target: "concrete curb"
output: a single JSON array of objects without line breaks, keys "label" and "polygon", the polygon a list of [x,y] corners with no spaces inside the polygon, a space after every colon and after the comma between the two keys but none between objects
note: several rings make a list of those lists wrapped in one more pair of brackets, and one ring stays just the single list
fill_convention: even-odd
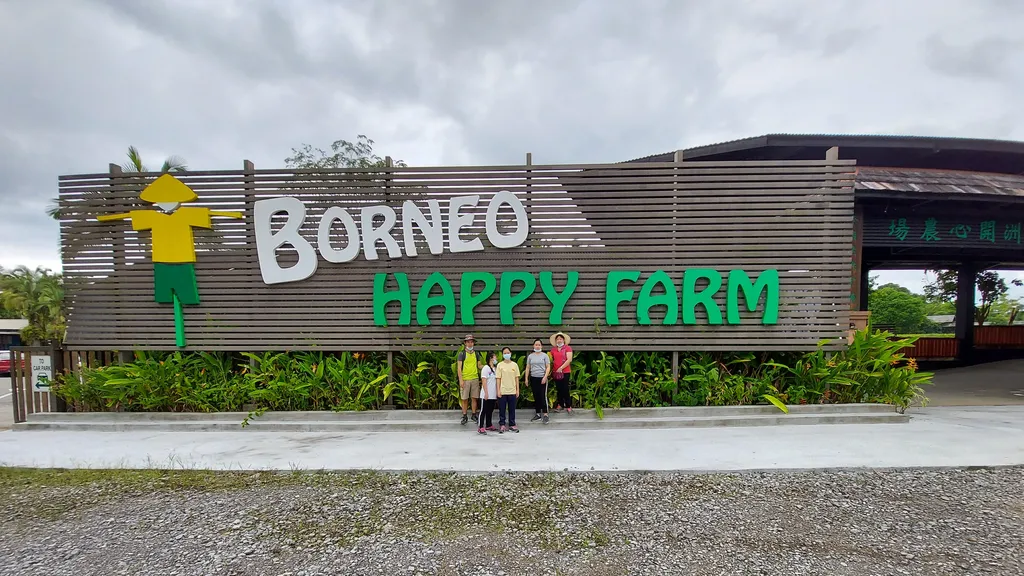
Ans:
[{"label": "concrete curb", "polygon": [[[14,431],[40,430],[181,432],[218,431],[341,432],[445,431],[476,428],[472,425],[460,426],[460,412],[452,410],[439,411],[386,410],[361,412],[269,412],[251,418],[247,426],[241,426],[248,414],[241,412],[219,413],[42,413],[30,415],[27,422],[15,425]],[[517,410],[520,429],[569,430],[594,430],[652,428],[697,428],[801,425],[906,423],[910,415],[896,413],[894,406],[881,404],[850,404],[845,405],[801,405],[789,407],[790,413],[786,415],[773,406],[630,408],[605,410],[603,420],[590,410],[578,410],[571,414],[551,414],[550,423],[528,422],[535,412],[529,408]]]}]

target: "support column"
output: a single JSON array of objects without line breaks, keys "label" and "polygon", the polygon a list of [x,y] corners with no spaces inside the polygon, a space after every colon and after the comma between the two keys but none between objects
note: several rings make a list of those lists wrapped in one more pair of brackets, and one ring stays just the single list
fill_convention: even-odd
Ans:
[{"label": "support column", "polygon": [[855,311],[868,309],[861,302],[866,299],[867,291],[864,287],[863,256],[862,252],[863,246],[863,208],[859,206],[855,208],[854,217],[851,255],[850,310]]},{"label": "support column", "polygon": [[858,303],[860,311],[867,311],[869,306],[870,276],[870,269],[862,267],[860,273],[859,281],[860,285],[860,295]]},{"label": "support column", "polygon": [[975,297],[977,266],[972,262],[964,262],[958,269],[958,285],[956,305],[955,328],[955,335],[958,342],[958,360],[967,363],[971,363],[973,359],[975,314]]}]

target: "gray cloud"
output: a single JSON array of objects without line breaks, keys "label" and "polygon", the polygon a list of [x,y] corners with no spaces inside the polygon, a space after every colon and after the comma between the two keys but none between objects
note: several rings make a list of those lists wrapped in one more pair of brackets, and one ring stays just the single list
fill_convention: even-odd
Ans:
[{"label": "gray cloud", "polygon": [[1000,81],[1011,74],[1020,74],[1024,66],[1024,41],[1018,39],[996,38],[987,38],[964,45],[955,45],[938,36],[933,36],[928,39],[927,48],[927,64],[941,73],[968,78]]},{"label": "gray cloud", "polygon": [[1024,6],[1012,1],[937,0],[927,4],[885,1],[722,0],[718,3],[674,0],[556,0],[544,2],[267,0],[211,2],[105,0],[48,0],[44,2],[0,2],[0,78],[5,78],[0,104],[0,265],[56,260],[56,226],[42,214],[59,174],[103,171],[134,143],[153,164],[170,154],[182,154],[193,168],[233,168],[246,157],[260,166],[281,165],[290,148],[305,142],[320,146],[365,132],[377,141],[378,151],[416,164],[520,162],[529,150],[537,162],[615,161],[667,150],[772,132],[910,133],[1024,139],[1024,123],[1015,110],[1024,87],[1018,32],[1024,25]]}]

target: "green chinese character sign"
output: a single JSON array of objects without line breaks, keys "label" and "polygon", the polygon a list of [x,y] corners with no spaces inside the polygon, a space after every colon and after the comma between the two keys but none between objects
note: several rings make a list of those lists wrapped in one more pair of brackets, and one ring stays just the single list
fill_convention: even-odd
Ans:
[{"label": "green chinese character sign", "polygon": [[928,218],[925,222],[924,232],[922,233],[921,238],[927,242],[936,242],[940,240],[937,229],[938,223],[935,218]]},{"label": "green chinese character sign", "polygon": [[[887,236],[903,243],[909,238],[931,243],[946,241],[978,241],[999,245],[1005,243],[1022,244],[1022,223],[1001,223],[996,220],[989,220],[957,223],[947,228],[938,218],[932,217],[921,219],[901,218],[890,218],[887,229]],[[1002,229],[1001,238],[997,232]]]},{"label": "green chinese character sign", "polygon": [[891,221],[889,229],[889,236],[895,237],[901,241],[905,240],[910,231],[906,218],[897,219]]}]

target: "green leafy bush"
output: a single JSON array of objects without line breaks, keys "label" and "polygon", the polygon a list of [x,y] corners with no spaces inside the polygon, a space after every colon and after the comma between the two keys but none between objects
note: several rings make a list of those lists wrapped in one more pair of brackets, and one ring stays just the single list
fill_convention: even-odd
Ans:
[{"label": "green leafy bush", "polygon": [[54,388],[55,392],[77,410],[150,411],[241,411],[251,408],[270,410],[361,410],[380,408],[385,402],[386,361],[383,356],[344,352],[336,354],[319,352],[243,354],[235,355],[220,353],[160,353],[138,352],[133,362],[83,370],[80,376],[69,374],[59,378]]},{"label": "green leafy bush", "polygon": [[[459,405],[455,352],[408,352],[394,355],[394,381],[388,382],[387,357],[383,354],[316,352],[284,353],[137,353],[133,362],[85,370],[59,378],[54,391],[77,410],[158,411],[369,410],[389,405],[411,409],[452,409]],[[574,356],[572,395],[577,406],[598,410],[623,407],[714,406],[759,404],[852,403],[890,403],[902,411],[915,402],[926,403],[923,390],[933,375],[918,371],[916,363],[901,352],[911,346],[916,338],[898,339],[888,332],[861,331],[844,351],[827,352],[823,345],[811,353],[682,353],[679,359],[679,382],[673,381],[670,352],[579,352]],[[533,405],[532,391],[523,386],[520,404]],[[554,401],[555,386],[549,386],[550,401]]]}]

